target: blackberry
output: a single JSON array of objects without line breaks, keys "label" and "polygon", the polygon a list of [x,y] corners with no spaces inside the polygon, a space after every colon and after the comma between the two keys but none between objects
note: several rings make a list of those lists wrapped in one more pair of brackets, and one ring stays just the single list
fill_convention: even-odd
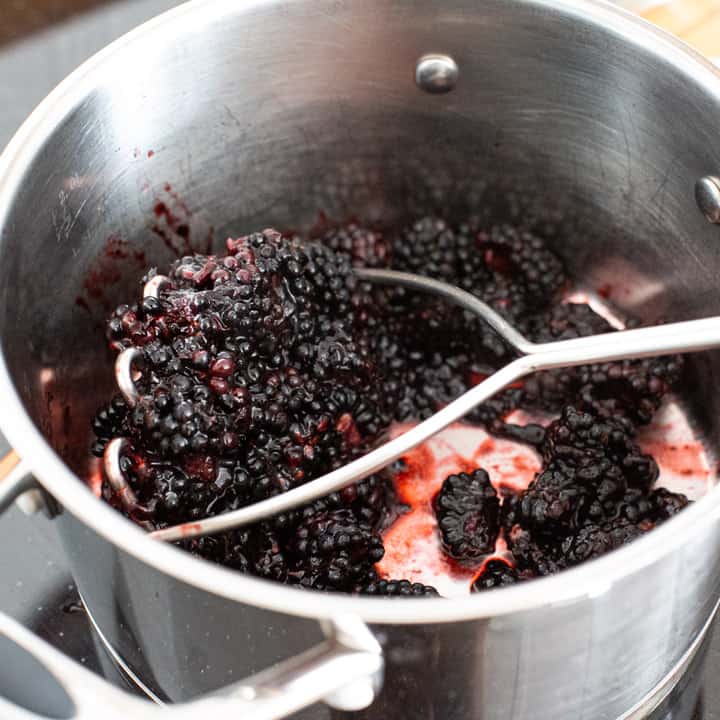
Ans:
[{"label": "blackberry", "polygon": [[657,522],[661,522],[670,518],[679,512],[690,503],[689,499],[683,494],[672,492],[664,488],[656,488],[650,495],[648,499],[652,508],[652,518]]},{"label": "blackberry", "polygon": [[384,551],[381,539],[367,524],[360,522],[351,510],[336,510],[311,514],[294,528],[286,544],[287,551],[294,573],[300,584],[317,589],[340,590],[350,591],[373,574],[373,565],[383,557]]},{"label": "blackberry", "polygon": [[336,228],[327,232],[322,239],[325,244],[337,253],[341,253],[349,257],[353,265],[372,268],[388,267],[391,257],[391,248],[390,244],[379,231],[372,231],[352,224],[345,227]]},{"label": "blackberry", "polygon": [[[445,220],[427,216],[406,228],[394,239],[392,249],[392,268],[421,274],[456,285],[484,300],[508,318],[518,319],[527,311],[526,293],[522,284],[495,271],[487,265],[479,244],[477,228],[471,223],[452,228]],[[419,294],[400,288],[391,293],[391,305],[399,310],[403,318],[403,336],[415,341],[417,349],[440,351],[444,357],[451,357],[456,353],[451,346],[455,344],[460,352],[471,350],[475,358],[489,358],[495,362],[507,356],[508,349],[502,340],[487,326],[470,313],[460,311],[449,303],[425,294]]]},{"label": "blackberry", "polygon": [[434,587],[418,583],[412,583],[407,580],[387,580],[381,579],[376,580],[356,589],[356,593],[360,595],[364,595],[388,597],[440,597],[437,591]]},{"label": "blackberry", "polygon": [[489,231],[478,233],[477,243],[486,265],[497,273],[515,280],[519,278],[529,299],[544,307],[555,298],[563,287],[567,280],[562,264],[558,258],[546,248],[543,241],[528,231],[519,229],[508,225],[495,225]]},{"label": "blackberry", "polygon": [[[518,506],[518,512],[523,525],[545,535],[571,531],[581,525],[587,516],[593,495],[593,489],[589,483],[578,478],[574,469],[563,465],[551,465],[544,468],[522,494]],[[621,480],[616,468],[606,465],[602,468],[593,462],[589,470],[600,477],[603,469],[609,472],[615,470],[614,477],[602,479],[619,484]]]},{"label": "blackberry", "polygon": [[184,541],[183,546],[190,552],[213,562],[227,566],[242,572],[247,572],[257,576],[281,582],[290,582],[294,579],[289,574],[289,564],[283,553],[279,538],[266,523],[262,523],[258,525],[217,535]]},{"label": "blackberry", "polygon": [[601,316],[594,312],[589,305],[582,303],[561,303],[552,306],[545,312],[532,318],[529,327],[528,333],[534,342],[543,343],[570,339],[611,332],[615,329]]},{"label": "blackberry", "polygon": [[[510,387],[497,394],[470,412],[467,417],[472,422],[476,422],[484,425],[489,429],[499,429],[502,433],[503,418],[520,406],[524,398],[524,391],[522,387]],[[482,373],[482,379],[492,373],[488,372],[488,374]]]},{"label": "blackberry", "polygon": [[568,562],[563,556],[559,541],[563,538],[537,536],[519,525],[515,525],[507,536],[508,546],[512,553],[519,576],[525,579],[550,575],[562,571],[568,567]]},{"label": "blackberry", "polygon": [[174,285],[147,307],[120,306],[111,320],[114,349],[136,346],[143,350],[140,403],[122,418],[107,418],[107,410],[96,419],[97,455],[103,451],[106,437],[126,435],[150,468],[172,466],[187,477],[191,490],[173,496],[174,502],[157,504],[155,522],[159,525],[225,511],[280,492],[337,467],[367,450],[392,419],[392,410],[379,385],[380,369],[364,335],[378,313],[366,288],[354,277],[349,260],[319,244],[305,244],[270,230],[227,241],[227,256],[190,255],[175,262],[168,273]]},{"label": "blackberry", "polygon": [[594,460],[607,460],[620,469],[628,486],[647,492],[657,479],[659,472],[657,465],[652,457],[641,452],[634,441],[634,427],[625,417],[605,418],[586,412],[582,412],[570,405],[563,409],[562,416],[547,427],[541,451],[546,462],[558,461],[579,468],[590,466]]},{"label": "blackberry", "polygon": [[607,519],[611,521],[618,519],[622,521],[628,521],[632,523],[639,524],[650,522],[654,522],[654,510],[653,505],[647,493],[637,488],[630,488],[625,493],[621,501],[613,506],[607,506],[604,508]]},{"label": "blackberry", "polygon": [[520,579],[515,569],[508,563],[503,560],[494,559],[486,562],[480,573],[473,581],[471,585],[471,592],[478,592],[511,585],[516,584]]},{"label": "blackberry", "polygon": [[651,457],[641,453],[633,439],[633,426],[626,417],[609,418],[581,411],[569,406],[547,429],[545,440],[541,448],[545,465],[530,486],[518,496],[507,498],[503,504],[502,523],[518,568],[539,575],[549,574],[601,555],[633,540],[684,507],[688,502],[687,498],[661,488],[650,491],[658,475],[657,465]]},{"label": "blackberry", "polygon": [[461,561],[473,561],[493,551],[499,530],[499,499],[486,471],[478,469],[471,474],[463,473],[447,476],[433,503],[443,544],[449,555]]},{"label": "blackberry", "polygon": [[456,231],[444,220],[436,217],[424,217],[403,230],[393,242],[392,251],[392,262],[393,268],[424,275],[456,284],[460,279],[466,279],[466,284],[473,278],[480,280],[487,278],[486,268],[481,253],[477,252],[474,234],[469,228],[462,228]]},{"label": "blackberry", "polygon": [[96,413],[92,420],[92,427],[96,440],[92,447],[92,454],[98,457],[102,457],[107,444],[112,438],[122,435],[123,431],[123,424],[128,413],[128,408],[124,399],[118,395],[113,398],[110,402]]},{"label": "blackberry", "polygon": [[608,417],[626,417],[636,424],[646,424],[650,422],[665,396],[679,380],[684,362],[682,356],[658,357],[593,365],[580,367],[578,371],[579,398],[586,407],[594,409]]},{"label": "blackberry", "polygon": [[569,566],[575,565],[600,556],[632,541],[645,532],[640,526],[627,520],[620,520],[610,523],[601,525],[589,524],[579,529],[577,533],[566,538],[562,544],[562,556]]},{"label": "blackberry", "polygon": [[622,505],[629,490],[637,490],[641,496],[649,491],[658,476],[658,468],[652,457],[642,454],[634,442],[632,425],[625,418],[604,418],[567,406],[560,417],[548,426],[541,450],[545,464],[541,472],[521,496],[518,507],[521,523],[537,532],[546,534],[574,532],[589,520],[600,522],[609,517],[617,517],[623,512]]}]

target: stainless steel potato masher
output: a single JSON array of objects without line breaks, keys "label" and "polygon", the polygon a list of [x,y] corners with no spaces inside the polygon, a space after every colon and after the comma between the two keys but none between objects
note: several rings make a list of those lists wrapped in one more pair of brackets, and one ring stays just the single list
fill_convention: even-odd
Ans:
[{"label": "stainless steel potato masher", "polygon": [[[501,368],[429,418],[403,434],[340,468],[291,490],[251,505],[219,515],[151,532],[151,536],[160,540],[171,541],[213,534],[250,524],[308,503],[366,478],[389,464],[465,415],[475,407],[522,377],[540,370],[677,353],[696,352],[720,346],[720,316],[547,343],[534,343],[528,340],[489,306],[471,294],[447,283],[412,274],[388,270],[356,269],[357,275],[364,280],[379,284],[401,286],[438,295],[473,313],[486,322],[521,355]],[[121,468],[120,459],[129,442],[126,438],[115,438],[107,446],[104,456],[105,473],[112,487],[126,506],[130,508],[137,502]],[[130,348],[121,352],[116,359],[115,372],[118,387],[131,407],[139,401],[140,396],[133,380],[133,362],[141,356],[140,349]],[[165,276],[156,276],[144,286],[144,297],[157,296],[160,290],[171,282]]]}]

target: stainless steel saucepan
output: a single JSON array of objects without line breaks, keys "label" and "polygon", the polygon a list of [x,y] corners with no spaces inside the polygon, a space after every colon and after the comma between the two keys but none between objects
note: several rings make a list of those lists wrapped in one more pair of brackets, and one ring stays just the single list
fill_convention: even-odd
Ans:
[{"label": "stainless steel saucepan", "polygon": [[[128,295],[143,267],[166,264],[176,255],[257,227],[301,228],[313,225],[321,214],[398,223],[427,211],[454,217],[477,210],[534,223],[587,287],[612,286],[617,308],[649,322],[720,314],[720,227],[720,191],[712,176],[720,173],[720,75],[679,42],[610,4],[585,0],[195,0],[137,29],[82,66],[35,110],[0,159],[0,366],[1,428],[15,446],[0,483],[0,508],[19,495],[24,505],[45,506],[59,529],[85,604],[103,639],[124,665],[157,699],[183,704],[163,711],[105,687],[3,617],[0,654],[17,658],[0,669],[0,715],[109,718],[164,713],[271,719],[308,707],[307,718],[337,717],[356,709],[366,718],[589,720],[642,717],[659,706],[702,655],[704,639],[720,596],[720,491],[715,490],[660,528],[617,552],[550,578],[467,598],[414,600],[345,597],[297,590],[218,568],[153,539],[95,498],[86,485],[90,417],[114,382],[101,331],[106,310]],[[695,383],[687,408],[711,448],[720,442],[720,354],[709,353],[689,359]],[[33,670],[52,691],[21,697],[16,680]],[[55,715],[40,705],[51,697]]]}]

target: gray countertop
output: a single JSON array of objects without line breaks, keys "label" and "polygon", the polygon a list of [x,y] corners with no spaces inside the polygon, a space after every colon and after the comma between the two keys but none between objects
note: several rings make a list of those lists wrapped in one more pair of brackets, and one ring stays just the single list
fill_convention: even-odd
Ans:
[{"label": "gray countertop", "polygon": [[[123,0],[97,6],[89,11],[28,34],[21,39],[1,44],[3,37],[0,29],[0,148],[4,146],[28,114],[56,84],[85,60],[110,42],[142,22],[180,3],[176,0]],[[36,0],[23,0],[22,4],[28,8],[27,12],[37,13]],[[0,28],[6,24],[4,0],[0,0]],[[80,6],[88,6],[98,1],[80,0]],[[44,0],[39,5],[53,5]],[[67,5],[75,6],[72,0]],[[35,26],[31,24],[25,30]]]}]

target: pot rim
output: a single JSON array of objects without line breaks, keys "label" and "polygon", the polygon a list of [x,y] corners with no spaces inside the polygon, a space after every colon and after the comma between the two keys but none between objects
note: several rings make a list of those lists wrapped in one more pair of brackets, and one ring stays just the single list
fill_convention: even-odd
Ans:
[{"label": "pot rim", "polygon": [[[657,529],[626,546],[607,555],[555,575],[494,592],[449,599],[362,598],[347,595],[312,592],[253,577],[201,560],[178,548],[155,540],[92,494],[88,486],[59,457],[29,417],[14,386],[0,346],[0,395],[3,399],[2,431],[35,473],[42,485],[82,522],[118,548],[149,565],[177,579],[218,596],[301,617],[323,619],[349,613],[375,624],[440,623],[508,615],[544,607],[564,605],[603,594],[615,583],[673,551],[676,543],[714,523],[720,513],[720,488],[713,488],[700,500]],[[191,27],[232,12],[244,13],[253,8],[269,4],[273,0],[250,0],[239,7],[234,0],[193,0],[143,23],[96,54],[61,82],[28,117],[0,156],[0,230],[28,165],[68,112],[98,84],[107,65],[138,42],[162,29]],[[720,75],[711,63],[679,40],[629,12],[600,0],[517,0],[545,11],[559,11],[593,20],[625,38],[629,43],[659,54],[686,73],[720,104]]]}]

